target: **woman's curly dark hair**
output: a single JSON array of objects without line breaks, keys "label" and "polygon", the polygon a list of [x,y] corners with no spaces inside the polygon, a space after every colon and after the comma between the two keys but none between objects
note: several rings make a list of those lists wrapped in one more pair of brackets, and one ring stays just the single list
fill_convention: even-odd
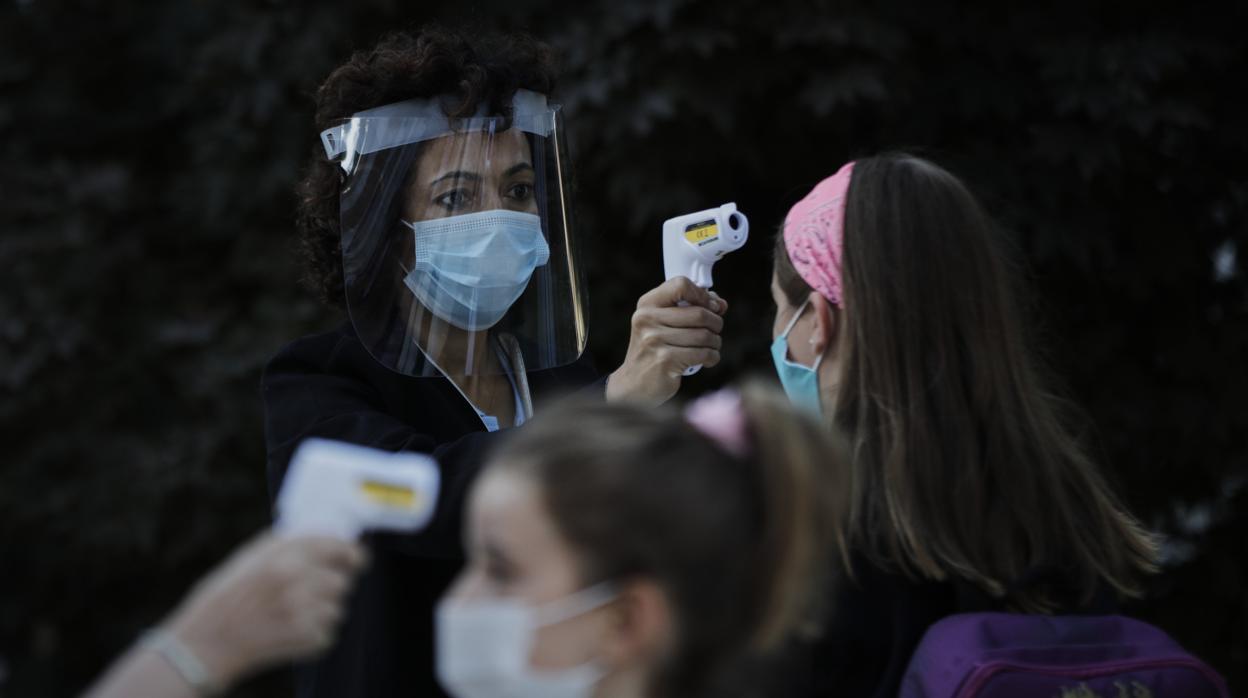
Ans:
[{"label": "woman's curly dark hair", "polygon": [[[333,71],[316,92],[316,130],[323,130],[359,111],[408,99],[452,95],[457,98],[449,117],[467,116],[484,103],[492,114],[508,115],[511,99],[517,89],[526,89],[549,95],[554,87],[556,70],[553,52],[549,46],[525,35],[474,36],[433,25],[415,34],[397,33],[386,36],[371,50],[357,52],[344,64]],[[296,220],[300,249],[305,262],[305,281],[328,304],[340,306],[344,303],[343,275],[340,251],[339,194],[342,170],[337,163],[328,161],[319,147],[297,188]]]}]

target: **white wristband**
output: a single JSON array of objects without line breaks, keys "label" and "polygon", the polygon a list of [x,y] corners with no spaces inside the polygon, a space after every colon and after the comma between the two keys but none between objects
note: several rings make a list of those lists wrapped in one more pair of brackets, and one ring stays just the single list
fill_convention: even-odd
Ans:
[{"label": "white wristband", "polygon": [[219,695],[222,691],[203,663],[180,641],[165,629],[155,628],[144,633],[139,640],[140,646],[154,651],[163,657],[198,695],[207,697]]}]

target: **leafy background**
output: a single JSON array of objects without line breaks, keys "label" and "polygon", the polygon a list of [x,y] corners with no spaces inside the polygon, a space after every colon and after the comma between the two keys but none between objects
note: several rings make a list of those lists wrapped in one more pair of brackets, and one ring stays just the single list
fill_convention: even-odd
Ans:
[{"label": "leafy background", "polygon": [[[604,369],[622,359],[634,299],[662,279],[658,227],[669,216],[735,199],[754,223],[754,242],[716,267],[717,289],[732,302],[723,368],[698,375],[682,391],[693,395],[742,372],[768,370],[767,238],[789,204],[850,157],[904,146],[933,157],[967,179],[1010,233],[1034,292],[1030,318],[1067,390],[1089,412],[1089,438],[1136,510],[1169,536],[1167,569],[1134,613],[1158,623],[1225,673],[1237,692],[1248,692],[1248,486],[1248,373],[1248,289],[1239,261],[1248,213],[1247,7],[1194,0],[1170,5],[1058,2],[1032,8],[1017,3],[617,0],[560,3],[364,0],[353,3],[19,0],[0,6],[0,444],[0,696],[70,696],[178,599],[193,580],[267,519],[258,379],[263,362],[284,342],[338,321],[299,286],[292,231],[293,184],[316,149],[310,93],[336,64],[388,32],[431,21],[534,33],[558,48],[578,176],[578,210],[592,289],[592,349]],[[267,674],[241,688],[240,695],[281,694],[282,675]]]}]

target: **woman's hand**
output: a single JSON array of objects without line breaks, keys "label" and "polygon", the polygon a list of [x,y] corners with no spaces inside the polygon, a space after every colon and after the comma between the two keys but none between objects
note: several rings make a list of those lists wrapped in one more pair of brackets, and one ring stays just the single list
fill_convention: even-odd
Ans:
[{"label": "woman's hand", "polygon": [[727,303],[712,292],[697,286],[685,277],[674,277],[642,296],[632,317],[629,347],[623,365],[609,376],[606,391],[607,401],[630,401],[653,405],[661,404],[672,397],[678,390],[684,369],[698,365],[712,367],[720,361],[721,335]]},{"label": "woman's hand", "polygon": [[229,686],[253,670],[277,662],[313,655],[330,647],[341,616],[344,597],[366,558],[364,549],[357,543],[323,537],[291,537],[265,532],[253,539],[197,585],[190,595],[163,627],[192,652],[203,664],[218,685]]}]

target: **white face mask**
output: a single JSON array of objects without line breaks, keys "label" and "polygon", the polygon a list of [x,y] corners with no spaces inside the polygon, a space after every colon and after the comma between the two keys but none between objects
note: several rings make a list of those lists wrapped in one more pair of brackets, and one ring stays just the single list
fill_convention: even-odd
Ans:
[{"label": "white face mask", "polygon": [[611,601],[616,595],[606,583],[587,588],[561,599],[537,607],[511,599],[469,600],[442,599],[436,611],[437,676],[444,689],[457,698],[588,698],[605,671],[592,661],[566,669],[540,670],[529,665],[537,630],[589,612]]}]

